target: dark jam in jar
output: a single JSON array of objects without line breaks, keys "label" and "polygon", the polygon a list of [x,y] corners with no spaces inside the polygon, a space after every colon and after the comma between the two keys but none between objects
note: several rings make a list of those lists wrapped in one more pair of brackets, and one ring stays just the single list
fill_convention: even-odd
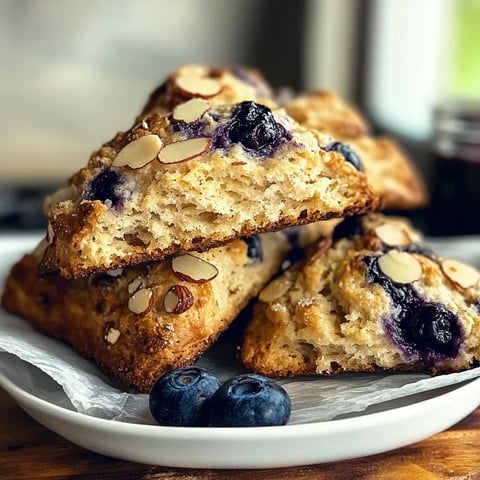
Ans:
[{"label": "dark jam in jar", "polygon": [[434,130],[432,147],[433,157],[433,178],[429,228],[431,235],[451,235],[480,234],[480,101],[461,101],[443,105],[435,110],[434,117]]}]

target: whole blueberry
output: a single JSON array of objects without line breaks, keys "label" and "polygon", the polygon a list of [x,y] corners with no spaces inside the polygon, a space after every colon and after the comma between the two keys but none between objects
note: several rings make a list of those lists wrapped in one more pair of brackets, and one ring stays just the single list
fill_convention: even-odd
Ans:
[{"label": "whole blueberry", "polygon": [[209,426],[218,427],[243,427],[284,425],[288,422],[291,411],[291,403],[287,392],[279,385],[272,380],[256,374],[244,374],[233,378],[223,384],[213,396],[210,402],[210,415]]},{"label": "whole blueberry", "polygon": [[334,142],[326,147],[325,151],[334,151],[340,153],[348,163],[352,164],[358,171],[363,171],[363,166],[359,157],[355,151],[348,145],[340,142]]},{"label": "whole blueberry", "polygon": [[276,143],[284,133],[283,127],[276,122],[271,110],[265,106],[252,101],[245,101],[238,104],[233,113],[232,121],[227,131],[227,135],[232,143],[240,143],[247,149],[256,151],[261,150],[268,146]]},{"label": "whole blueberry", "polygon": [[442,305],[433,303],[429,303],[422,306],[415,311],[411,319],[411,335],[414,343],[425,350],[430,350],[436,353],[451,354],[457,350],[456,343],[460,335],[456,318],[452,312]]},{"label": "whole blueberry", "polygon": [[117,172],[111,169],[105,169],[92,179],[85,192],[84,198],[91,201],[98,200],[104,203],[110,202],[112,207],[118,207],[121,203],[122,197],[119,192],[119,188],[122,182],[122,176]]},{"label": "whole blueberry", "polygon": [[207,426],[207,403],[220,386],[220,382],[216,376],[204,369],[194,366],[177,368],[165,374],[157,380],[149,394],[149,406],[152,416],[160,425],[173,426]]},{"label": "whole blueberry", "polygon": [[251,263],[263,262],[263,251],[262,246],[261,239],[257,234],[256,236],[243,238],[243,240],[247,246],[247,255]]}]

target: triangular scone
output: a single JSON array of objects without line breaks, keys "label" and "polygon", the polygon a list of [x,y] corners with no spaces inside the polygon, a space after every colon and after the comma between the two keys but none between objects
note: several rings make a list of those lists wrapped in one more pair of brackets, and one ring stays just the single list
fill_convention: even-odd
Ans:
[{"label": "triangular scone", "polygon": [[226,103],[238,103],[242,101],[251,100],[272,106],[275,95],[270,85],[258,70],[251,68],[243,67],[227,68],[193,64],[180,67],[174,72],[158,87],[154,90],[143,110],[142,114],[161,113],[167,113],[172,111],[177,104],[183,103],[192,98],[199,98],[207,101],[212,105],[220,105]]},{"label": "triangular scone", "polygon": [[335,93],[328,91],[318,91],[300,95],[286,102],[284,106],[288,114],[301,124],[309,128],[315,128],[322,132],[329,134],[337,141],[349,146],[359,157],[370,184],[374,191],[381,197],[383,209],[408,209],[424,207],[428,200],[427,190],[419,172],[415,166],[398,144],[388,137],[375,137],[369,134],[369,125],[359,112],[350,106]]},{"label": "triangular scone", "polygon": [[298,125],[281,109],[273,111],[263,105],[250,101],[218,106],[205,105],[206,110],[187,107],[179,113],[175,109],[173,115],[148,114],[128,132],[119,134],[92,156],[87,166],[74,175],[61,201],[50,202],[48,247],[43,262],[44,271],[59,271],[64,277],[79,277],[146,261],[157,260],[180,251],[199,251],[221,245],[237,238],[334,217],[342,217],[375,208],[378,200],[367,184],[366,177],[339,152],[329,150],[330,137]]},{"label": "triangular scone", "polygon": [[477,270],[460,262],[440,258],[422,244],[420,238],[405,221],[376,214],[368,214],[362,217],[351,217],[338,226],[332,236],[319,243],[317,250],[305,264],[295,266],[273,281],[262,292],[252,320],[246,329],[241,355],[243,363],[255,372],[272,376],[323,374],[328,375],[344,371],[359,372],[382,370],[448,372],[480,365],[480,276]]},{"label": "triangular scone", "polygon": [[166,371],[179,366],[192,364],[203,351],[214,342],[220,333],[227,328],[240,311],[259,291],[276,272],[290,248],[286,236],[278,232],[236,241],[201,254],[185,255],[154,263],[112,271],[95,277],[67,280],[57,274],[42,276],[39,271],[39,258],[41,250],[26,256],[14,266],[7,280],[2,302],[4,308],[25,318],[42,332],[68,342],[80,355],[90,358],[125,390],[137,392],[148,392],[155,380]]}]

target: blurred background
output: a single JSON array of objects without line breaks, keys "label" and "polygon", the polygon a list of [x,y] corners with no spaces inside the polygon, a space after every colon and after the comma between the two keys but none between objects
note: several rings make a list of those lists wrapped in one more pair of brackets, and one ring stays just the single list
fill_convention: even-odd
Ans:
[{"label": "blurred background", "polygon": [[188,62],[218,65],[246,65],[259,68],[274,86],[289,85],[299,90],[334,89],[359,108],[371,122],[375,131],[395,136],[412,156],[432,191],[433,207],[410,214],[433,235],[480,233],[480,97],[480,0],[228,0],[41,0],[0,0],[0,123],[0,230],[28,230],[45,226],[40,204],[45,194],[64,184],[71,174],[86,163],[90,153],[120,130],[128,128],[149,94],[169,72]]}]

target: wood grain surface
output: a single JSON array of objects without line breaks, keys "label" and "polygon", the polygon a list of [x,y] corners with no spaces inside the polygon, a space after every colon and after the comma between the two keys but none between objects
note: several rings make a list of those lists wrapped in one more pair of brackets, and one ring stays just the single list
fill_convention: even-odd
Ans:
[{"label": "wood grain surface", "polygon": [[78,447],[46,429],[24,413],[4,391],[0,389],[0,480],[22,480],[26,479],[47,480],[135,480],[208,480],[230,479],[235,480],[294,479],[307,480],[312,479],[355,480],[391,479],[395,480],[450,479],[480,480],[480,408],[457,425],[424,441],[390,452],[360,459],[309,466],[261,470],[219,470],[177,469],[137,464],[118,460],[96,454]]}]

